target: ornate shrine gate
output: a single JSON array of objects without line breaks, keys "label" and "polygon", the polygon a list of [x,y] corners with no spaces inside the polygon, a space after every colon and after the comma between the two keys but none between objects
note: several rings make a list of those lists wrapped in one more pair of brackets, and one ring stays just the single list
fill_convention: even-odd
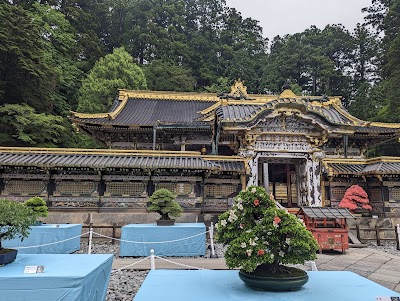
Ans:
[{"label": "ornate shrine gate", "polygon": [[273,193],[277,201],[286,207],[315,206],[322,206],[321,193],[321,161],[324,157],[324,153],[317,148],[318,144],[324,141],[324,134],[326,131],[322,126],[309,120],[305,120],[295,115],[288,116],[279,116],[269,119],[262,120],[252,127],[246,137],[248,145],[246,150],[240,153],[249,159],[251,172],[248,185],[254,185],[263,186],[268,192]]}]

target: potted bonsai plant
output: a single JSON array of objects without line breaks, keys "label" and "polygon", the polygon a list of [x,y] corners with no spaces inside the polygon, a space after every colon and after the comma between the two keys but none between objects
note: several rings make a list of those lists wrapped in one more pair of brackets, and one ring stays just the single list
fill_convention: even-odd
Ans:
[{"label": "potted bonsai plant", "polygon": [[17,254],[17,250],[11,249],[7,249],[3,248],[1,243],[3,239],[11,239],[20,237],[22,239],[28,236],[29,232],[30,226],[34,224],[36,220],[36,217],[33,213],[32,209],[28,207],[23,204],[3,199],[0,199],[0,265],[10,263],[15,259]]},{"label": "potted bonsai plant", "polygon": [[174,219],[171,219],[171,217],[176,217],[180,216],[183,211],[179,203],[175,201],[176,196],[172,192],[167,189],[158,189],[152,194],[150,198],[150,202],[147,208],[149,212],[150,211],[159,213],[161,215],[160,219],[156,221],[158,225],[173,225],[175,221]]},{"label": "potted bonsai plant", "polygon": [[372,208],[369,204],[368,196],[364,189],[358,185],[353,185],[347,189],[343,198],[338,205],[339,208],[345,208],[349,209],[352,213],[359,214],[367,216],[370,216],[370,212]]},{"label": "potted bonsai plant", "polygon": [[229,268],[240,268],[239,277],[250,287],[263,290],[297,290],[309,280],[306,272],[297,268],[286,266],[286,264],[302,264],[307,260],[315,260],[318,245],[311,232],[307,230],[302,222],[285,210],[277,207],[272,195],[267,194],[262,187],[250,186],[247,190],[240,192],[236,198],[230,210],[220,215],[216,228],[216,240],[228,245],[225,255],[226,263]]},{"label": "potted bonsai plant", "polygon": [[[32,209],[33,213],[36,217],[36,218],[49,216],[48,215],[48,208],[45,201],[40,197],[36,197],[38,196],[34,197],[25,201],[24,204],[26,206]],[[36,221],[35,225],[42,225],[42,221]]]}]

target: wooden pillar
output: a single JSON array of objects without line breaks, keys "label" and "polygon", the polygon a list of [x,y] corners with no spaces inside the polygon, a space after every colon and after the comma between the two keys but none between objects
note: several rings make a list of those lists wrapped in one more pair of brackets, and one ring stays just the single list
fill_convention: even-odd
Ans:
[{"label": "wooden pillar", "polygon": [[291,182],[290,165],[288,164],[286,164],[286,175],[287,193],[287,197],[288,207],[291,208],[292,206],[292,199]]},{"label": "wooden pillar", "polygon": [[242,190],[246,190],[246,175],[244,174],[241,175],[241,180]]},{"label": "wooden pillar", "polygon": [[263,163],[263,179],[264,187],[267,193],[269,193],[269,176],[268,163]]}]

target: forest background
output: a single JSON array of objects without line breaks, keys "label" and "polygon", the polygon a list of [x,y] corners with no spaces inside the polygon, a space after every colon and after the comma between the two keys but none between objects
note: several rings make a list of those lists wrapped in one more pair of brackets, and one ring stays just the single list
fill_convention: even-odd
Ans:
[{"label": "forest background", "polygon": [[[303,32],[266,39],[257,20],[242,17],[239,11],[227,6],[223,0],[0,0],[0,146],[73,147],[87,148],[102,147],[85,134],[76,132],[68,119],[71,110],[91,113],[108,111],[119,88],[182,91],[228,92],[233,81],[239,78],[244,81],[250,93],[265,94],[278,94],[286,80],[290,81],[294,92],[298,95],[341,95],[344,106],[355,116],[367,121],[400,122],[400,0],[372,0],[371,6],[364,8],[364,23],[350,29],[341,25],[329,24],[322,30],[312,26]],[[374,155],[400,155],[398,144],[387,143],[374,150]]]}]

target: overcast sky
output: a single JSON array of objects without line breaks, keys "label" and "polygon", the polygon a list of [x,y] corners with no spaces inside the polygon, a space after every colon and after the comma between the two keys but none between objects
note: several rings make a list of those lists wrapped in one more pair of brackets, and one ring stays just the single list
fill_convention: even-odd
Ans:
[{"label": "overcast sky", "polygon": [[277,35],[292,34],[303,31],[313,25],[315,25],[322,30],[327,24],[343,24],[348,30],[352,31],[355,27],[357,23],[362,23],[364,14],[360,11],[364,7],[370,6],[372,0],[226,0],[228,6],[236,8],[245,18],[250,17],[259,21],[263,29],[264,36],[271,40]]}]

